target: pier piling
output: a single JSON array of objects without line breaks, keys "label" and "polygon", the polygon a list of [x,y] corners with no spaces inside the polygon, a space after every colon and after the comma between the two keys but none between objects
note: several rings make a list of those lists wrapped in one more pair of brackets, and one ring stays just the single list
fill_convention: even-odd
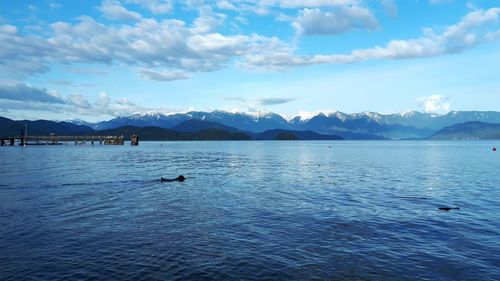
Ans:
[{"label": "pier piling", "polygon": [[139,144],[139,139],[138,135],[135,135],[135,134],[131,136],[131,145],[134,146],[138,146]]}]

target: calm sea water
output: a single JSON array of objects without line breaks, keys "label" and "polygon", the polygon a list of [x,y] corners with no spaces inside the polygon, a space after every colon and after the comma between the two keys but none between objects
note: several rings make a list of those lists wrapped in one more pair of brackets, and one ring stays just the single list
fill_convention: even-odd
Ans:
[{"label": "calm sea water", "polygon": [[[422,142],[399,141],[267,142],[141,142],[140,146],[76,146],[0,147],[0,280],[59,280],[63,279],[168,280],[500,280],[500,152],[491,152],[495,142]],[[184,182],[161,183],[159,177],[175,177],[181,174],[189,178]],[[444,206],[461,207],[448,212],[437,210]]]}]

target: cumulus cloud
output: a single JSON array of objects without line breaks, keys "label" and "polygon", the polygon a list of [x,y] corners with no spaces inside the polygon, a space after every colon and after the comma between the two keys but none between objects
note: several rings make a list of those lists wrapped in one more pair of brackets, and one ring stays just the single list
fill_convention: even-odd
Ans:
[{"label": "cumulus cloud", "polygon": [[99,8],[99,9],[103,14],[106,18],[114,20],[129,21],[135,21],[139,20],[141,17],[140,13],[130,11],[123,7],[119,1],[115,0],[104,0]]},{"label": "cumulus cloud", "polygon": [[267,106],[278,105],[288,103],[297,99],[294,98],[262,98],[258,100],[258,103],[263,106]]},{"label": "cumulus cloud", "polygon": [[0,46],[0,76],[10,77],[14,78],[28,73],[28,74],[47,71],[49,68],[42,58],[50,53],[50,48],[44,39],[31,35],[23,36],[19,34],[19,30],[14,26],[7,24],[4,25],[0,25],[0,42],[3,42]]},{"label": "cumulus cloud", "polygon": [[[212,10],[217,5],[247,5],[270,7],[309,7],[302,10],[293,24],[300,35],[333,34],[359,28],[375,28],[378,24],[371,12],[356,1],[273,1],[269,0],[253,1],[240,0],[211,2],[212,6],[206,6],[202,0],[198,8],[199,16],[190,22],[170,18],[166,19],[140,18],[135,21],[109,25],[87,16],[81,16],[74,22],[55,22],[49,25],[50,29],[38,35],[20,30],[14,26],[6,24],[0,26],[0,77],[15,80],[19,80],[29,75],[48,71],[52,65],[62,65],[66,69],[75,69],[74,65],[96,64],[129,66],[138,70],[139,78],[161,81],[169,81],[186,78],[197,72],[208,72],[222,69],[232,62],[244,68],[273,71],[280,71],[295,67],[316,64],[342,64],[377,59],[402,59],[428,57],[459,52],[487,41],[500,39],[497,23],[500,12],[499,8],[472,11],[461,19],[457,24],[449,26],[442,31],[425,29],[421,37],[410,39],[389,41],[386,45],[356,50],[343,54],[325,54],[297,55],[295,43],[286,42],[276,37],[256,34],[223,34],[218,32],[226,17]],[[167,4],[171,1],[105,0],[101,6],[122,7],[122,3],[141,5],[154,4]],[[328,7],[326,13],[318,7]]]},{"label": "cumulus cloud", "polygon": [[243,67],[254,69],[275,70],[282,70],[294,67],[306,65],[331,63],[332,64],[343,64],[378,59],[402,59],[430,57],[447,54],[457,53],[474,46],[497,38],[496,34],[487,29],[497,23],[500,13],[500,8],[491,8],[487,10],[478,10],[470,12],[465,16],[456,24],[447,27],[441,34],[437,34],[431,29],[424,29],[424,35],[418,38],[405,40],[394,40],[390,41],[383,47],[378,46],[371,48],[354,50],[349,54],[335,54],[300,56],[294,54],[293,49],[282,49],[278,52],[252,54],[245,56],[245,60],[242,64]]},{"label": "cumulus cloud", "polygon": [[22,34],[15,27],[8,25],[0,25],[0,40],[5,43],[0,46],[0,74],[9,75],[19,77],[45,71],[53,64],[92,63],[112,64],[117,63],[148,69],[160,68],[186,72],[187,73],[213,71],[223,68],[232,59],[253,52],[260,52],[286,44],[277,44],[280,40],[276,38],[256,35],[223,35],[214,31],[214,24],[211,20],[223,20],[216,15],[200,13],[199,17],[189,26],[183,21],[172,19],[167,19],[159,21],[154,19],[142,19],[132,25],[107,26],[88,16],[81,16],[75,24],[63,22],[58,22],[51,24],[51,35],[47,38]]},{"label": "cumulus cloud", "polygon": [[46,89],[33,87],[25,83],[18,82],[14,81],[0,81],[0,99],[6,100],[21,101],[33,101],[47,103],[55,103],[62,104],[65,102],[58,93],[52,92]]},{"label": "cumulus cloud", "polygon": [[267,15],[276,9],[292,9],[313,8],[334,7],[343,6],[358,5],[363,2],[360,0],[217,0],[215,5],[218,9],[239,12],[241,13],[248,12],[254,13],[258,15]]},{"label": "cumulus cloud", "polygon": [[275,6],[283,8],[293,8],[314,7],[322,7],[337,6],[356,5],[360,4],[361,0],[260,0],[259,3],[265,6]]},{"label": "cumulus cloud", "polygon": [[126,3],[131,3],[139,5],[147,9],[153,13],[154,14],[163,14],[168,13],[172,11],[174,6],[173,0],[126,0]]},{"label": "cumulus cloud", "polygon": [[191,31],[194,33],[205,33],[214,32],[217,28],[221,26],[226,18],[226,15],[218,13],[214,13],[209,6],[204,6],[199,8],[199,17],[193,21]]},{"label": "cumulus cloud", "polygon": [[417,104],[422,107],[423,111],[427,113],[436,114],[444,114],[449,112],[450,110],[450,103],[448,103],[448,99],[445,97],[441,95],[433,95],[425,97],[421,97],[417,99]]},{"label": "cumulus cloud", "polygon": [[341,33],[354,29],[363,28],[373,29],[378,27],[378,22],[373,15],[367,8],[356,6],[343,6],[330,12],[324,12],[317,8],[311,9],[304,9],[292,24],[298,35],[302,36],[311,35],[329,35]]},{"label": "cumulus cloud", "polygon": [[56,92],[15,81],[0,81],[0,110],[7,112],[12,110],[29,111],[40,111],[81,115],[88,116],[117,116],[128,115],[139,112],[154,110],[159,110],[168,111],[168,109],[158,107],[154,108],[141,106],[134,103],[125,98],[112,100],[105,92],[100,93],[96,99],[92,101],[82,94],[74,94],[63,96]]},{"label": "cumulus cloud", "polygon": [[111,100],[107,94],[108,93],[102,92],[101,92],[95,104],[97,108],[104,109],[108,108],[111,102]]},{"label": "cumulus cloud", "polygon": [[[52,93],[44,89],[29,86],[31,92],[23,90],[22,94],[12,96],[12,88],[4,89],[4,85],[0,85],[0,111],[9,112],[16,111],[27,112],[25,111],[63,113],[62,114],[94,117],[103,116],[118,116],[129,115],[134,113],[155,110],[167,112],[172,111],[172,109],[160,107],[146,107],[138,105],[125,98],[121,99],[112,99],[105,93],[100,93],[96,99],[90,100],[85,96],[81,94],[74,94],[63,97],[58,94]],[[8,94],[4,94],[7,89]],[[45,92],[45,96],[40,94]]]},{"label": "cumulus cloud", "polygon": [[263,3],[255,2],[257,1],[225,0],[218,0],[215,5],[218,9],[231,11],[243,13],[244,12],[249,12],[254,13],[258,15],[266,15],[270,13],[269,7]]}]

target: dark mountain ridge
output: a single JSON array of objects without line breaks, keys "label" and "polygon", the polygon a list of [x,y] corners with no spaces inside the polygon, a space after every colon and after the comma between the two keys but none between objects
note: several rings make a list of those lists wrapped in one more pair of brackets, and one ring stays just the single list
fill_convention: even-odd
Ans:
[{"label": "dark mountain ridge", "polygon": [[344,138],[340,136],[332,135],[319,134],[311,131],[300,131],[277,129],[269,130],[256,134],[252,137],[256,140],[343,140]]},{"label": "dark mountain ridge", "polygon": [[227,126],[214,122],[210,121],[206,121],[199,119],[190,119],[185,121],[184,121],[170,128],[172,130],[183,132],[195,132],[208,129],[219,129],[231,132],[235,132],[240,131],[238,128]]},{"label": "dark mountain ridge", "polygon": [[[220,111],[207,112],[193,111],[193,112],[165,115],[157,113],[138,114],[127,117],[122,117],[99,123],[89,126],[73,124],[68,122],[56,122],[43,120],[31,121],[26,120],[16,121],[5,118],[0,118],[0,131],[3,136],[19,135],[25,124],[28,124],[28,131],[30,135],[55,133],[59,135],[66,134],[74,135],[91,133],[95,130],[110,129],[127,126],[140,127],[157,127],[174,131],[193,133],[208,129],[218,129],[230,132],[239,132],[251,136],[270,130],[309,131],[319,134],[340,136],[346,139],[438,139],[436,132],[444,127],[437,128],[438,124],[452,124],[443,127],[469,122],[500,123],[500,112],[485,111],[453,112],[440,116],[411,111],[387,115],[370,112],[347,114],[339,112],[321,113],[306,118],[297,116],[288,121],[275,113],[261,113],[257,114],[235,113]],[[469,132],[469,137],[473,138],[475,133],[480,134],[478,130]],[[453,123],[455,120],[474,120],[472,121]],[[282,132],[293,138],[292,133]],[[476,121],[481,120],[491,120],[495,122]],[[457,136],[457,138],[464,138],[464,136]],[[443,132],[437,135],[443,136]]]},{"label": "dark mountain ridge", "polygon": [[185,121],[171,129],[167,129],[153,126],[122,126],[117,128],[100,130],[94,130],[90,127],[63,122],[57,122],[41,120],[33,121],[16,121],[1,117],[0,120],[0,136],[20,136],[25,123],[28,125],[28,135],[48,135],[52,133],[59,135],[123,135],[125,139],[129,139],[134,134],[139,135],[140,140],[170,140],[174,141],[191,140],[250,140],[254,139],[263,140],[275,140],[279,134],[288,134],[288,137],[301,140],[339,140],[343,137],[318,134],[310,131],[306,132],[275,129],[258,134],[243,132],[235,128],[226,126],[213,122],[194,119]]},{"label": "dark mountain ridge", "polygon": [[114,128],[125,125],[142,126],[156,126],[164,128],[172,128],[189,120],[200,120],[217,123],[223,126],[232,127],[244,132],[257,133],[273,129],[304,131],[309,130],[320,134],[339,135],[347,139],[421,139],[431,137],[438,129],[458,123],[477,121],[492,123],[500,123],[500,112],[488,111],[453,111],[443,115],[438,115],[413,111],[407,111],[396,114],[381,114],[373,112],[367,112],[348,114],[340,112],[320,113],[307,117],[297,116],[288,120],[277,114],[260,112],[254,114],[219,111],[206,112],[198,111],[165,115],[158,112],[152,112],[132,115],[127,117],[121,117],[98,123],[93,126],[94,129]]},{"label": "dark mountain ridge", "polygon": [[28,134],[33,135],[49,135],[50,133],[54,133],[58,135],[72,135],[91,134],[94,130],[87,126],[81,125],[77,125],[67,122],[58,122],[43,120],[38,120],[34,121],[24,120],[17,121],[2,117],[0,117],[0,136],[4,137],[11,136],[17,136],[21,135],[21,131],[24,130],[26,124],[28,128]]},{"label": "dark mountain ridge", "polygon": [[137,134],[141,140],[148,141],[176,141],[199,140],[251,140],[251,136],[240,132],[232,132],[217,128],[208,128],[193,132],[184,132],[156,127],[146,127],[125,126],[117,128],[95,131],[92,135],[123,135],[125,139],[129,139],[133,134]]},{"label": "dark mountain ridge", "polygon": [[500,124],[496,124],[476,121],[461,123],[446,127],[440,130],[430,137],[430,139],[437,140],[461,140],[500,139]]}]

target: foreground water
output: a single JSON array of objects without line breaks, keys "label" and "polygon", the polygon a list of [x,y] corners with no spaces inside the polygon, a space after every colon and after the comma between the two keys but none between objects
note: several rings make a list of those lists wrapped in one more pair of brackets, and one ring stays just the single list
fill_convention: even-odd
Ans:
[{"label": "foreground water", "polygon": [[[492,152],[493,142],[473,142],[340,141],[326,142],[142,142],[139,147],[121,146],[74,146],[0,147],[0,280],[38,279],[43,280],[79,279],[190,280],[500,280],[500,154]],[[180,173],[189,178],[185,182],[161,183],[159,177],[177,177]],[[437,210],[443,206],[457,206],[461,209],[447,212]]]}]

